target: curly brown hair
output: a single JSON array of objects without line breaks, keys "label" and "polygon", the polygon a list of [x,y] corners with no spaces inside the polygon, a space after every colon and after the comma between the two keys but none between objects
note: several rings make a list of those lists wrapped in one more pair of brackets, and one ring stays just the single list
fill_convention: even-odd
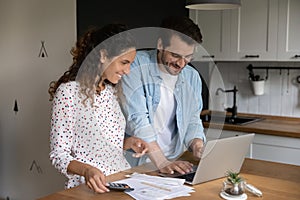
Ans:
[{"label": "curly brown hair", "polygon": [[[84,105],[86,100],[90,98],[93,105],[94,99],[94,95],[98,88],[101,76],[104,70],[99,66],[100,62],[100,50],[106,50],[108,58],[112,58],[119,55],[125,51],[131,48],[135,48],[136,46],[135,40],[129,32],[127,26],[120,24],[109,24],[100,28],[95,27],[90,29],[76,42],[76,46],[71,49],[71,54],[73,57],[73,63],[65,73],[56,81],[52,81],[49,86],[48,92],[50,95],[50,101],[52,101],[59,86],[63,83],[77,80],[80,84],[80,91],[85,97],[83,101]],[[104,80],[108,83],[108,80]]]}]

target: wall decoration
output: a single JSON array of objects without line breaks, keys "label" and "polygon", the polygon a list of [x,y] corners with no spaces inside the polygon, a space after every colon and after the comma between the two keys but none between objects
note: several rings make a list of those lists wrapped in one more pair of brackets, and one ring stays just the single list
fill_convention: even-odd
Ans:
[{"label": "wall decoration", "polygon": [[14,111],[16,115],[19,110],[18,107],[17,100],[15,100],[14,105],[13,111]]},{"label": "wall decoration", "polygon": [[37,163],[34,159],[31,165],[29,170],[31,171],[35,168],[36,169],[38,173],[42,173],[42,169],[41,168]]},{"label": "wall decoration", "polygon": [[42,57],[43,58],[48,57],[48,56],[45,46],[45,41],[41,41],[41,46],[40,51],[38,57]]}]

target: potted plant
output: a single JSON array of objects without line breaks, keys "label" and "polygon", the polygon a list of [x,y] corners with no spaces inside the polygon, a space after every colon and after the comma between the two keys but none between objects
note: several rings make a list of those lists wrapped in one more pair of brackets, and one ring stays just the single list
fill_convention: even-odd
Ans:
[{"label": "potted plant", "polygon": [[261,75],[255,75],[253,71],[252,67],[248,67],[247,69],[249,70],[249,78],[253,91],[254,95],[263,95],[264,93],[264,87],[265,81],[264,79],[259,76]]},{"label": "potted plant", "polygon": [[242,195],[244,192],[244,179],[240,176],[238,175],[240,174],[235,172],[229,171],[226,174],[227,178],[225,182],[224,180],[224,189],[223,187],[224,192],[225,192],[230,195]]}]

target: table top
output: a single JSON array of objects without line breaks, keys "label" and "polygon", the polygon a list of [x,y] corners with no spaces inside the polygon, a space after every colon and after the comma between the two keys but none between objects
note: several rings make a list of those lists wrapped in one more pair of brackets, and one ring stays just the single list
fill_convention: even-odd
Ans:
[{"label": "table top", "polygon": [[[249,200],[253,199],[270,200],[300,200],[300,166],[251,159],[246,158],[241,169],[241,176],[245,178],[247,182],[253,185],[262,191],[264,197],[258,197],[246,191]],[[60,191],[41,198],[38,200],[74,200],[78,199],[83,200],[87,199],[92,200],[104,199],[108,200],[117,199],[128,200],[133,198],[122,192],[113,191],[103,194],[97,194],[92,191],[85,185],[81,185],[77,187]],[[196,191],[189,197],[185,197],[175,198],[179,200],[184,199],[194,200],[193,199],[201,200],[210,199],[222,199],[219,195],[222,188],[222,183],[226,178],[222,178],[193,186]],[[112,181],[124,179],[126,174],[137,172],[141,173],[142,172],[153,175],[157,174],[157,172],[153,170],[153,166],[144,166],[130,169],[107,177],[108,181]]]}]

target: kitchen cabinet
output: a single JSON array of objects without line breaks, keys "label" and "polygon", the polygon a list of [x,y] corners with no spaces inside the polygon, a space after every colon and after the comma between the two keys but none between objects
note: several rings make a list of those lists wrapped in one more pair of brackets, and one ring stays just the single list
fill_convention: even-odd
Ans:
[{"label": "kitchen cabinet", "polygon": [[276,58],[277,34],[278,3],[277,0],[242,0],[242,4],[241,8],[237,9],[231,11],[231,34],[230,32],[231,40],[230,50],[231,54],[231,59],[236,60],[271,60]]},{"label": "kitchen cabinet", "polygon": [[199,25],[203,38],[202,47],[207,51],[207,55],[203,55],[200,59],[205,59],[224,60],[228,59],[230,55],[228,50],[230,43],[230,10],[218,11],[202,11],[190,10],[190,17],[195,23]]},{"label": "kitchen cabinet", "polygon": [[[270,161],[291,164],[300,165],[300,139],[296,138],[276,136],[261,134],[255,134],[254,140],[250,147],[249,151],[246,157],[251,158]],[[207,135],[207,140],[211,140],[221,138],[233,137],[241,135],[248,134],[248,133],[237,131],[230,131],[226,130],[216,129],[208,128],[210,129],[205,129],[206,137]]]},{"label": "kitchen cabinet", "polygon": [[300,17],[300,1],[298,0],[279,0],[279,7],[278,40],[278,51],[277,56],[279,60],[296,61],[300,61],[300,25],[299,21]]},{"label": "kitchen cabinet", "polygon": [[260,134],[256,134],[254,140],[252,147],[252,156],[257,159],[285,163],[289,164],[300,165],[300,139],[298,138],[283,137],[277,136],[266,135]]},{"label": "kitchen cabinet", "polygon": [[242,5],[239,9],[220,11],[190,11],[190,18],[194,20],[200,27],[203,34],[203,45],[211,55],[214,55],[214,61],[300,61],[300,41],[298,38],[300,34],[300,24],[297,22],[300,17],[300,1],[296,0],[242,0]]}]

